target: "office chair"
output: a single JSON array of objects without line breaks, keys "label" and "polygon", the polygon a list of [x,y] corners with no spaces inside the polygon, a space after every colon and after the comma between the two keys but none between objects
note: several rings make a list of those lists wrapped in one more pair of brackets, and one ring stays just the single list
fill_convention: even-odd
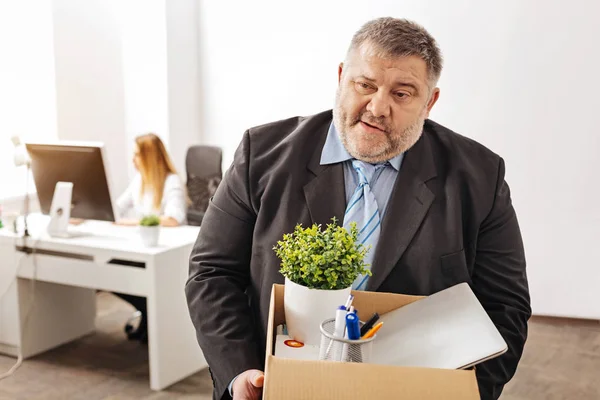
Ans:
[{"label": "office chair", "polygon": [[186,184],[188,195],[191,201],[188,207],[187,216],[188,225],[200,226],[205,212],[208,206],[209,201],[215,192],[222,178],[222,151],[219,147],[199,145],[189,147],[186,156],[186,173],[187,177]]}]

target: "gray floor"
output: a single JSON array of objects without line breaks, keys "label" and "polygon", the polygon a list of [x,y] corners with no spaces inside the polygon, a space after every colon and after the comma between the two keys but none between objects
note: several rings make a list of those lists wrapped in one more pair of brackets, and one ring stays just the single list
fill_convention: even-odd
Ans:
[{"label": "gray floor", "polygon": [[[26,361],[14,376],[0,382],[0,400],[27,399],[83,399],[87,400],[140,399],[211,399],[212,387],[208,371],[204,370],[180,382],[161,392],[152,392],[148,387],[147,349],[142,345],[124,340],[122,327],[132,310],[127,304],[109,294],[101,293],[98,297],[98,330],[95,334]],[[525,353],[515,378],[506,388],[502,399],[519,400],[600,399],[600,322],[535,318],[530,325],[530,339],[527,344]],[[0,356],[0,371],[4,372],[13,364],[14,359]]]}]

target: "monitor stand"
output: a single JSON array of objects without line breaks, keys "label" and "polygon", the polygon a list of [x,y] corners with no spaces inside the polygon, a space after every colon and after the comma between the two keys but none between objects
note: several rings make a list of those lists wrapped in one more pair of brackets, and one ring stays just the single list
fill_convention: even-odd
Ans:
[{"label": "monitor stand", "polygon": [[52,237],[69,238],[75,236],[73,233],[68,231],[72,200],[73,183],[69,182],[57,182],[53,196],[50,212],[50,221],[47,228],[47,233]]}]

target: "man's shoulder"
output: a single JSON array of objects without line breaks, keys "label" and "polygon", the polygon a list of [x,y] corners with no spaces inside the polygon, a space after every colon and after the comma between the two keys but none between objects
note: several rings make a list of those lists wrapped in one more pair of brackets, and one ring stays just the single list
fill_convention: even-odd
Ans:
[{"label": "man's shoulder", "polygon": [[266,123],[251,127],[248,130],[249,133],[253,135],[267,134],[272,132],[276,132],[287,131],[293,130],[303,122],[307,117],[305,116],[296,116],[287,118]]},{"label": "man's shoulder", "polygon": [[309,134],[314,133],[324,126],[329,124],[332,119],[332,111],[328,110],[309,116],[296,116],[259,125],[247,130],[252,139],[260,140],[265,139],[271,142],[278,139],[282,139],[294,134],[305,133]]},{"label": "man's shoulder", "polygon": [[425,124],[424,134],[425,132],[433,144],[434,150],[438,158],[446,159],[450,164],[458,164],[475,170],[488,167],[494,170],[498,167],[500,156],[482,144],[470,138],[460,134],[438,123],[428,119]]},{"label": "man's shoulder", "polygon": [[315,115],[303,117],[298,116],[261,125],[248,129],[246,142],[248,154],[254,166],[255,171],[273,171],[273,164],[279,164],[281,160],[285,160],[286,168],[305,167],[309,159],[314,155],[318,148],[323,146],[332,118],[332,112],[330,110]]}]

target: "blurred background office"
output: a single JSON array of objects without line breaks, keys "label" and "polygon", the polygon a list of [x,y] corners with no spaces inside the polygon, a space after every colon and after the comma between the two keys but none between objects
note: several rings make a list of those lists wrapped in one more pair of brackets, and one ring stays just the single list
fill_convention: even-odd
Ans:
[{"label": "blurred background office", "polygon": [[[599,3],[593,0],[510,0],[490,3],[475,0],[283,2],[279,1],[117,0],[7,0],[0,2],[0,199],[4,213],[21,212],[26,171],[14,166],[10,138],[18,134],[24,141],[91,140],[104,142],[113,197],[124,192],[137,173],[131,160],[137,135],[155,131],[164,144],[182,183],[189,186],[190,159],[185,160],[191,145],[208,145],[223,149],[222,167],[227,169],[244,131],[252,126],[296,115],[308,115],[332,107],[337,83],[337,66],[344,56],[352,34],[367,20],[381,16],[407,17],[423,25],[438,40],[446,63],[440,80],[441,96],[430,118],[491,148],[506,160],[506,176],[524,236],[534,317],[522,363],[502,399],[600,399],[600,387],[596,378],[600,365],[600,267],[594,250],[600,234],[600,190],[597,184],[600,115],[596,93],[600,90]],[[97,334],[28,360],[14,376],[0,382],[0,398],[33,398],[58,385],[65,387],[52,398],[76,398],[84,386],[89,398],[153,398],[148,386],[147,353],[123,337],[122,326],[133,309],[105,293],[98,295]],[[205,369],[165,390],[164,398],[211,398],[210,374]],[[12,365],[14,359],[0,355],[0,373]],[[35,212],[35,187],[29,187]],[[85,383],[71,385],[75,376]]]}]

